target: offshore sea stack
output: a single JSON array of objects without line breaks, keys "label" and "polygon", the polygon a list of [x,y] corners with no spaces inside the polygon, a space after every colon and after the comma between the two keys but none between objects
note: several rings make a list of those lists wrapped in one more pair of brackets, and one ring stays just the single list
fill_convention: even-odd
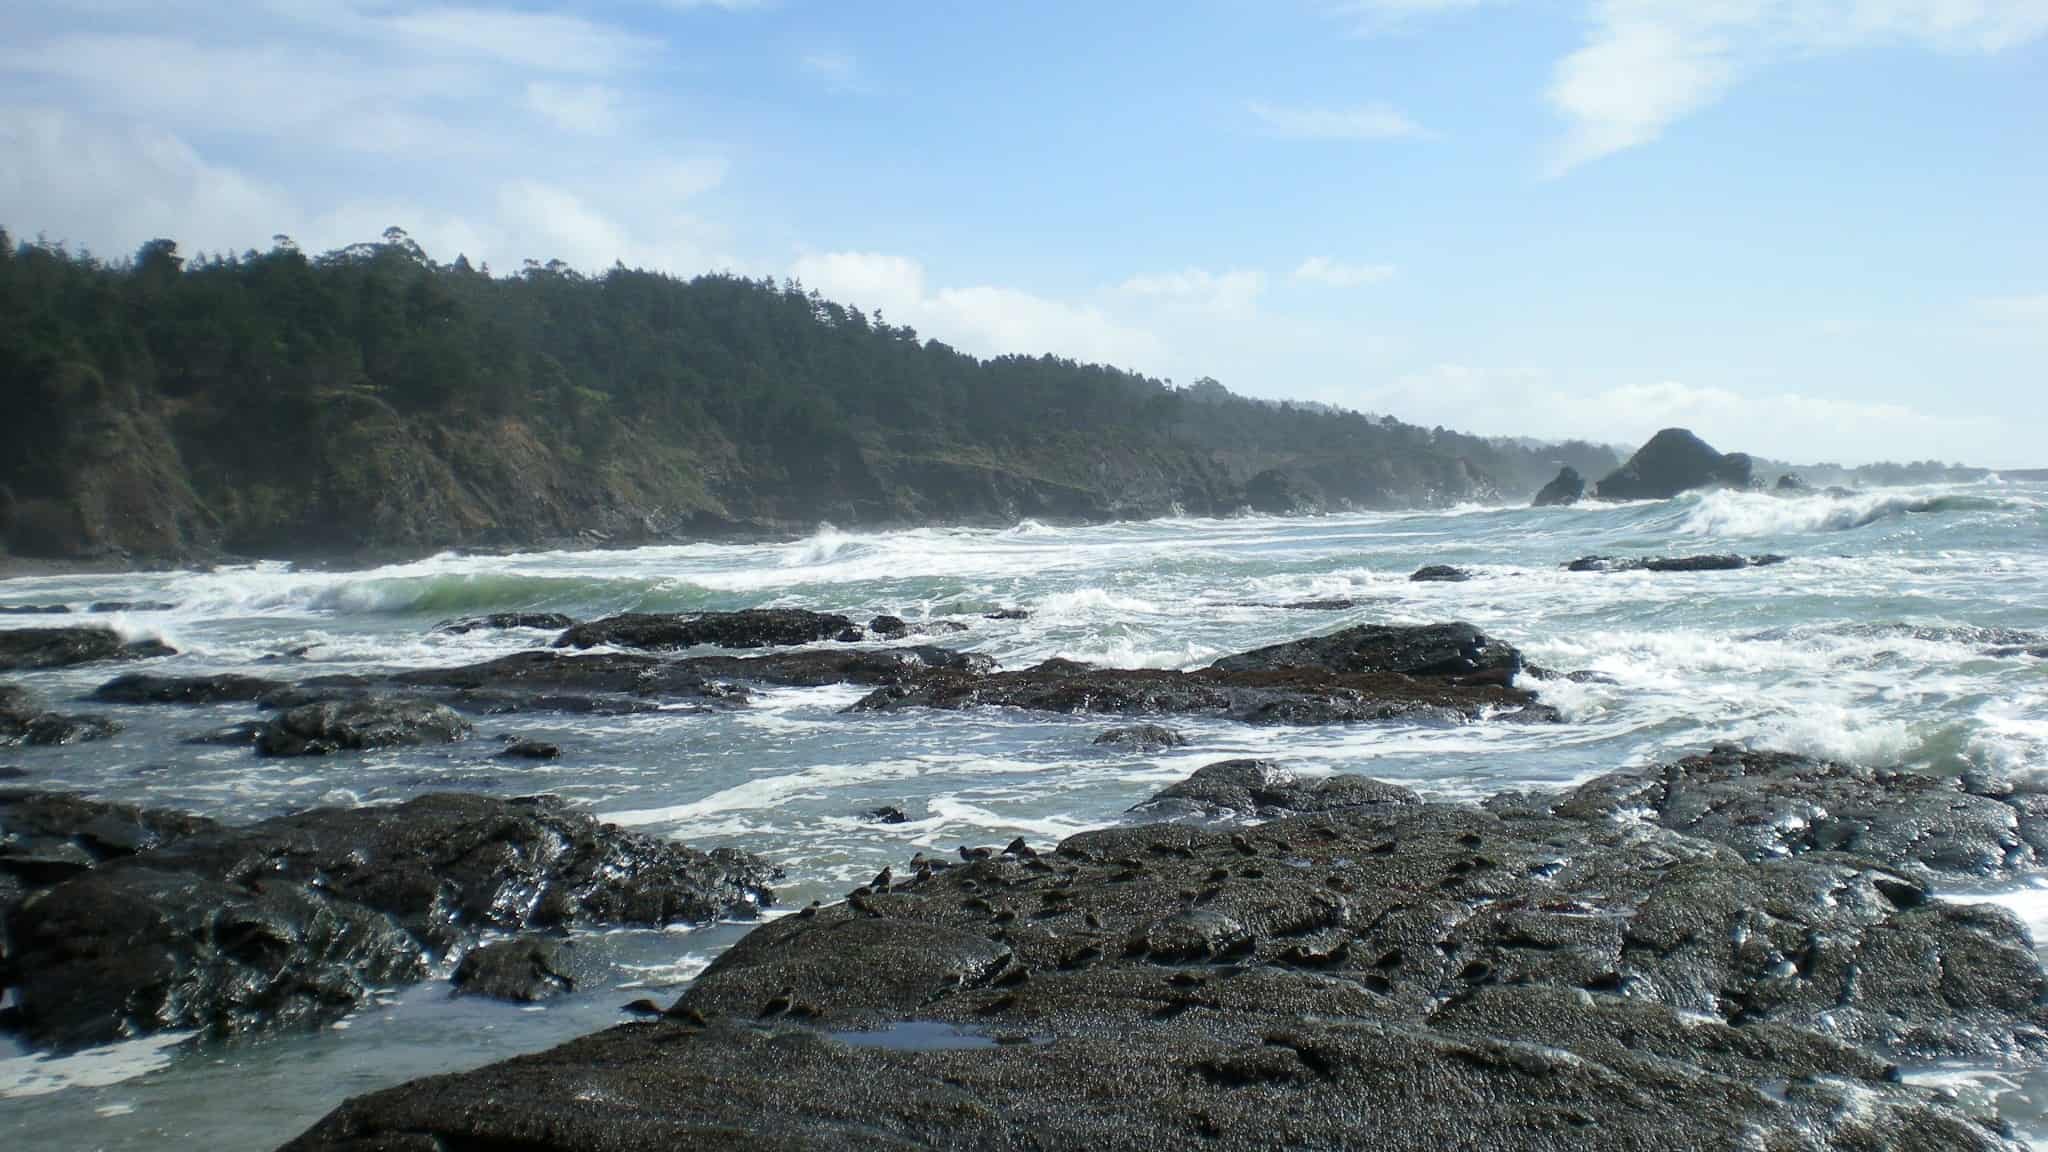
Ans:
[{"label": "offshore sea stack", "polygon": [[1687,429],[1673,428],[1659,431],[1621,467],[1600,481],[1595,494],[1605,500],[1658,500],[1672,498],[1685,491],[1713,487],[1748,488],[1752,483],[1753,462],[1746,453],[1720,453]]},{"label": "offshore sea stack", "polygon": [[1143,822],[1079,834],[1052,848],[974,849],[885,872],[842,902],[763,924],[725,954],[662,1016],[472,1072],[423,1080],[349,1101],[288,1147],[298,1152],[476,1148],[571,1149],[771,1148],[1120,1150],[1198,1148],[1987,1150],[2022,1148],[1988,1106],[1902,1081],[1899,1063],[1959,1058],[2038,1065],[2048,1053],[2048,985],[2023,926],[2008,910],[1937,900],[1935,890],[2036,871],[2048,839],[2044,798],[1999,781],[1958,782],[1725,747],[1672,763],[1618,772],[1565,792],[1446,804],[1364,777],[1305,778],[1266,762],[1216,764],[1134,810]]}]

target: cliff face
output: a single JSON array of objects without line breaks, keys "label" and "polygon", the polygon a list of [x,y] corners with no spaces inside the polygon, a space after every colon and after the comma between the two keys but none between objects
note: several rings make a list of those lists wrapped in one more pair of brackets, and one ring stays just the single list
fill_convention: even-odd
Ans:
[{"label": "cliff face", "polygon": [[38,246],[11,247],[0,232],[0,393],[12,418],[0,426],[0,548],[15,555],[174,561],[218,554],[350,558],[470,546],[517,547],[809,531],[822,521],[851,526],[1135,518],[1442,505],[1530,492],[1557,467],[1546,451],[1340,412],[1244,399],[1205,379],[1190,388],[1056,357],[977,359],[789,285],[712,276],[687,281],[621,269],[594,280],[553,267],[503,279],[433,262],[406,240],[307,257],[290,248],[187,266],[168,242],[152,242],[131,263],[111,266]]}]

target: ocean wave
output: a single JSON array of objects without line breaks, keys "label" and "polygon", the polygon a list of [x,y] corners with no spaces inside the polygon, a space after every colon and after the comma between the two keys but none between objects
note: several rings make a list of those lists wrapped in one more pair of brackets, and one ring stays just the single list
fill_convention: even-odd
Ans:
[{"label": "ocean wave", "polygon": [[2005,511],[2015,506],[2011,502],[1981,495],[1896,489],[1866,492],[1788,496],[1758,492],[1718,490],[1679,498],[1692,506],[1676,529],[1680,534],[1719,537],[1766,537],[1853,530],[1901,516]]}]

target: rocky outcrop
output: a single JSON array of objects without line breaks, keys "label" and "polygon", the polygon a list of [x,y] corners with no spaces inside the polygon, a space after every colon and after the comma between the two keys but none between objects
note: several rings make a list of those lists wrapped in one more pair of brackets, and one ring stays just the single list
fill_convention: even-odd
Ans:
[{"label": "rocky outcrop", "polygon": [[448,743],[468,738],[473,730],[473,724],[442,704],[417,699],[365,697],[305,704],[278,713],[255,739],[256,748],[262,755],[278,757],[326,755],[342,751],[369,751],[383,748]]},{"label": "rocky outcrop", "polygon": [[1678,557],[1632,557],[1588,556],[1566,563],[1567,571],[1609,573],[1642,571],[1662,573],[1726,571],[1773,566],[1786,562],[1787,556],[1772,554],[1746,556],[1735,554],[1710,554]]},{"label": "rocky outcrop", "polygon": [[1305,477],[1284,469],[1268,469],[1252,476],[1245,487],[1245,502],[1253,511],[1264,515],[1287,516],[1323,511],[1324,500],[1317,486]]},{"label": "rocky outcrop", "polygon": [[161,704],[206,705],[233,702],[255,702],[280,689],[284,686],[276,681],[236,674],[221,674],[191,677],[177,677],[143,673],[128,673],[100,685],[89,697],[96,702],[127,705]]},{"label": "rocky outcrop", "polygon": [[1132,815],[1149,819],[1218,821],[1232,819],[1272,819],[1290,815],[1378,805],[1420,804],[1420,797],[1410,789],[1354,775],[1305,776],[1267,760],[1243,759],[1213,763],[1130,810]]},{"label": "rocky outcrop", "polygon": [[703,646],[742,648],[793,646],[830,640],[855,641],[863,638],[862,630],[845,616],[794,609],[755,609],[733,612],[680,614],[627,613],[567,629],[555,642],[557,648],[621,647],[648,650],[677,650]]},{"label": "rocky outcrop", "polygon": [[[1825,1150],[2017,1149],[1996,1117],[1949,1095],[1902,1085],[1895,1059],[1992,1058],[2038,1063],[2048,1051],[2043,974],[2022,925],[2004,910],[1934,900],[1912,839],[1930,786],[1900,776],[1859,778],[1813,762],[1717,750],[1702,761],[1615,775],[1558,796],[1502,796],[1485,806],[1421,802],[1403,790],[1354,778],[1345,786],[1386,799],[1290,815],[1285,799],[1315,805],[1324,790],[1283,789],[1258,827],[1125,826],[1075,835],[1051,851],[972,852],[958,865],[921,857],[900,881],[886,874],[840,903],[764,924],[723,955],[659,1022],[626,1025],[535,1056],[387,1090],[347,1103],[288,1148],[299,1151],[414,1147],[610,1148],[751,1147],[1130,1149],[1275,1147],[1615,1149],[1777,1147]],[[1850,851],[1827,847],[1774,856],[1740,797],[1777,792],[1831,804],[1852,796],[1866,825],[1897,828]],[[1617,820],[1615,806],[1640,804],[1657,815]]]},{"label": "rocky outcrop", "polygon": [[1745,488],[1752,484],[1753,461],[1742,453],[1721,454],[1688,430],[1672,428],[1658,432],[1621,467],[1604,478],[1597,485],[1597,496],[1610,500],[1666,500],[1688,490],[1721,486]]},{"label": "rocky outcrop", "polygon": [[575,990],[578,982],[572,942],[531,938],[492,942],[469,950],[461,960],[449,978],[458,993],[520,1003],[537,1003]]},{"label": "rocky outcrop", "polygon": [[118,731],[119,725],[103,717],[60,714],[47,709],[35,695],[15,685],[0,684],[0,747],[16,745],[51,746],[78,743],[105,738]]},{"label": "rocky outcrop", "polygon": [[622,925],[656,926],[752,915],[772,901],[772,870],[751,855],[724,849],[708,853],[608,826],[547,797],[508,801],[472,795],[430,794],[395,807],[317,809],[234,829],[196,818],[58,796],[0,792],[0,873],[23,882],[28,891],[5,908],[5,980],[18,999],[4,1026],[35,1047],[72,1048],[165,1029],[197,1028],[227,1034],[333,1019],[360,1004],[373,988],[422,978],[428,962],[482,933]]},{"label": "rocky outcrop", "polygon": [[110,629],[94,627],[68,627],[64,628],[32,628],[0,630],[0,671],[32,670],[68,667],[90,663],[144,659],[175,654],[175,650],[154,639],[129,641]]},{"label": "rocky outcrop", "polygon": [[1538,507],[1574,505],[1585,497],[1586,482],[1577,469],[1568,465],[1561,469],[1557,476],[1538,491],[1532,501],[1532,506]]},{"label": "rocky outcrop", "polygon": [[1128,747],[1134,750],[1143,751],[1184,746],[1188,742],[1185,736],[1171,729],[1155,724],[1140,724],[1109,729],[1098,735],[1092,742],[1096,746]]},{"label": "rocky outcrop", "polygon": [[1367,625],[1227,657],[1200,671],[1101,669],[1057,658],[1027,670],[975,674],[948,669],[918,674],[881,688],[853,706],[853,711],[893,711],[916,707],[959,709],[980,706],[1006,706],[1038,711],[1124,715],[1203,715],[1259,724],[1314,724],[1403,719],[1467,721],[1484,717],[1552,721],[1558,714],[1512,684],[1522,658],[1512,646],[1491,641],[1468,624],[1411,627]]},{"label": "rocky outcrop", "polygon": [[1471,573],[1464,569],[1448,565],[1428,565],[1419,569],[1409,577],[1411,582],[1464,582],[1472,579]]},{"label": "rocky outcrop", "polygon": [[575,627],[577,623],[572,617],[559,613],[533,612],[506,612],[446,621],[436,626],[433,631],[440,634],[461,635],[480,630],[542,630],[558,632]]},{"label": "rocky outcrop", "polygon": [[868,633],[878,639],[893,640],[916,636],[954,634],[967,631],[967,626],[956,621],[944,620],[931,620],[912,623],[892,615],[874,617],[867,626]]}]

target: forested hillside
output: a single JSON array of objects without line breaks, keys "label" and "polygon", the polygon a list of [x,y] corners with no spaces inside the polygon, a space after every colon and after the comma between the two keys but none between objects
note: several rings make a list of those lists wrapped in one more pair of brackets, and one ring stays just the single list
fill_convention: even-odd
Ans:
[{"label": "forested hillside", "polygon": [[271,251],[187,261],[165,240],[115,264],[0,235],[0,541],[15,555],[185,559],[217,554],[350,556],[451,547],[541,545],[577,538],[615,542],[843,526],[1054,518],[1091,519],[1430,505],[1527,495],[1566,462],[1595,475],[1616,463],[1608,449],[1585,445],[1534,448],[1349,414],[1244,399],[1207,380],[1185,387],[1052,356],[979,359],[791,285],[714,274],[690,280],[620,268],[593,279],[555,263],[509,274],[434,261],[396,229],[379,242],[309,257],[281,236]]}]

